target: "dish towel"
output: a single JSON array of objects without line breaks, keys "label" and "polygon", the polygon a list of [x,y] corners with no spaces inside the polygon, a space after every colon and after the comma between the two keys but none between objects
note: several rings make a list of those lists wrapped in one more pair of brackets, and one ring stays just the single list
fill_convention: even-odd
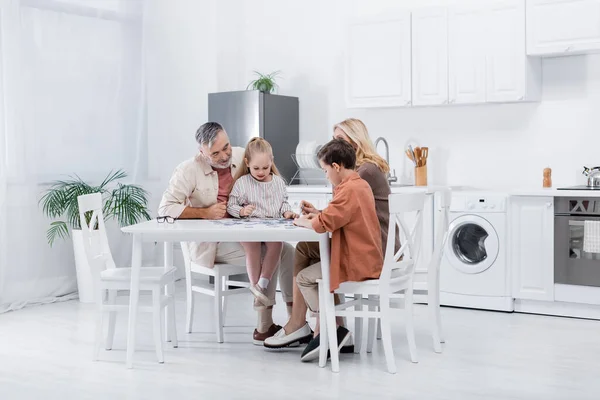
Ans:
[{"label": "dish towel", "polygon": [[590,253],[600,253],[600,221],[596,221],[584,220],[584,234],[583,251]]}]

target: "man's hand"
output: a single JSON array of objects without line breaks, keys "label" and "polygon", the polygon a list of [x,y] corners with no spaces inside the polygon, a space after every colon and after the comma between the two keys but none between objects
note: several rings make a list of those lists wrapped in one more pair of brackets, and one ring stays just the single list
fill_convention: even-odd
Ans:
[{"label": "man's hand", "polygon": [[297,214],[291,211],[286,211],[283,215],[284,218],[287,219],[294,219],[300,217]]},{"label": "man's hand", "polygon": [[227,206],[225,202],[221,203],[217,203],[207,208],[206,209],[206,219],[216,220],[224,218],[226,215]]},{"label": "man's hand", "polygon": [[302,200],[300,204],[301,211],[303,215],[311,214],[315,214],[319,213],[319,209],[318,211],[310,202],[303,200]]},{"label": "man's hand", "polygon": [[250,216],[252,213],[256,208],[254,205],[247,205],[240,210],[240,216],[243,217]]}]

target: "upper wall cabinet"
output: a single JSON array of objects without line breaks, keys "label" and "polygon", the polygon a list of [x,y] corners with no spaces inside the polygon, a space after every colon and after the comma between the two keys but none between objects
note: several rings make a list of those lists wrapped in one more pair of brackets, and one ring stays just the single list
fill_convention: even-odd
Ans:
[{"label": "upper wall cabinet", "polygon": [[349,25],[346,65],[346,97],[348,107],[423,106],[454,104],[471,104],[503,102],[538,101],[541,93],[541,59],[537,57],[528,57],[526,51],[526,0],[489,0],[475,2],[469,1],[459,2],[447,7],[413,9],[411,13],[376,21],[359,22]]},{"label": "upper wall cabinet", "polygon": [[600,0],[527,0],[527,54],[536,56],[547,55],[560,55],[579,54],[600,51]]},{"label": "upper wall cabinet", "polygon": [[380,107],[407,106],[411,105],[411,22],[410,13],[406,12],[384,19],[359,22],[350,24],[347,37],[346,70],[346,99],[348,107]]},{"label": "upper wall cabinet", "polygon": [[440,105],[448,103],[448,42],[447,13],[445,8],[433,8],[412,11],[412,105]]},{"label": "upper wall cabinet", "polygon": [[485,30],[486,10],[481,7],[469,6],[460,7],[456,6],[449,9],[448,16],[448,65],[449,87],[449,104],[467,104],[482,103],[486,101],[486,36],[481,33]]},{"label": "upper wall cabinet", "polygon": [[487,16],[484,20],[486,35],[486,102],[493,102],[535,101],[540,99],[541,91],[541,60],[527,57],[525,46],[525,0],[501,0],[491,3],[487,11]]}]

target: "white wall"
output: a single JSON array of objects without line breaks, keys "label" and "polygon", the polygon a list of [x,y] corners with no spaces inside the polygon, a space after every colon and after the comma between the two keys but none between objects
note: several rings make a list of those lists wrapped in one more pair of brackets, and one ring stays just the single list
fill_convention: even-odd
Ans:
[{"label": "white wall", "polygon": [[397,174],[406,177],[411,172],[403,151],[407,141],[430,147],[430,183],[482,186],[542,186],[542,169],[549,165],[553,170],[554,186],[584,183],[584,178],[580,174],[582,165],[600,164],[600,63],[600,55],[549,59],[543,61],[543,99],[540,103],[401,109],[347,109],[344,104],[343,75],[344,25],[349,19],[390,12],[395,9],[458,2],[437,0],[385,1],[323,1],[281,2],[274,0],[254,0],[250,6],[241,0],[221,1],[218,8],[218,91],[243,90],[252,78],[252,70],[257,69],[263,72],[282,70],[279,93],[300,97],[300,140],[315,139],[326,141],[330,137],[332,124],[348,117],[358,117],[366,123],[373,138],[384,136],[390,143],[391,163]]},{"label": "white wall", "polygon": [[212,0],[148,0],[145,10],[145,34],[148,113],[148,144],[149,162],[148,171],[152,187],[162,189],[176,165],[198,153],[194,137],[197,128],[208,119],[207,93],[217,90],[216,59],[216,2]]}]

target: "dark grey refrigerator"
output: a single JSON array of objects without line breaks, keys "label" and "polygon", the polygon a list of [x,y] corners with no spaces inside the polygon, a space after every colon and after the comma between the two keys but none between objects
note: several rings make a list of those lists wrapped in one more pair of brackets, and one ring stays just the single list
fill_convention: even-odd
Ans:
[{"label": "dark grey refrigerator", "polygon": [[233,146],[245,147],[249,140],[254,137],[262,137],[270,143],[273,149],[275,162],[283,178],[290,184],[297,184],[290,181],[298,170],[292,158],[299,141],[299,98],[265,93],[254,90],[245,91],[238,91],[214,93],[208,94],[208,113],[209,121],[221,123],[227,133]]}]

